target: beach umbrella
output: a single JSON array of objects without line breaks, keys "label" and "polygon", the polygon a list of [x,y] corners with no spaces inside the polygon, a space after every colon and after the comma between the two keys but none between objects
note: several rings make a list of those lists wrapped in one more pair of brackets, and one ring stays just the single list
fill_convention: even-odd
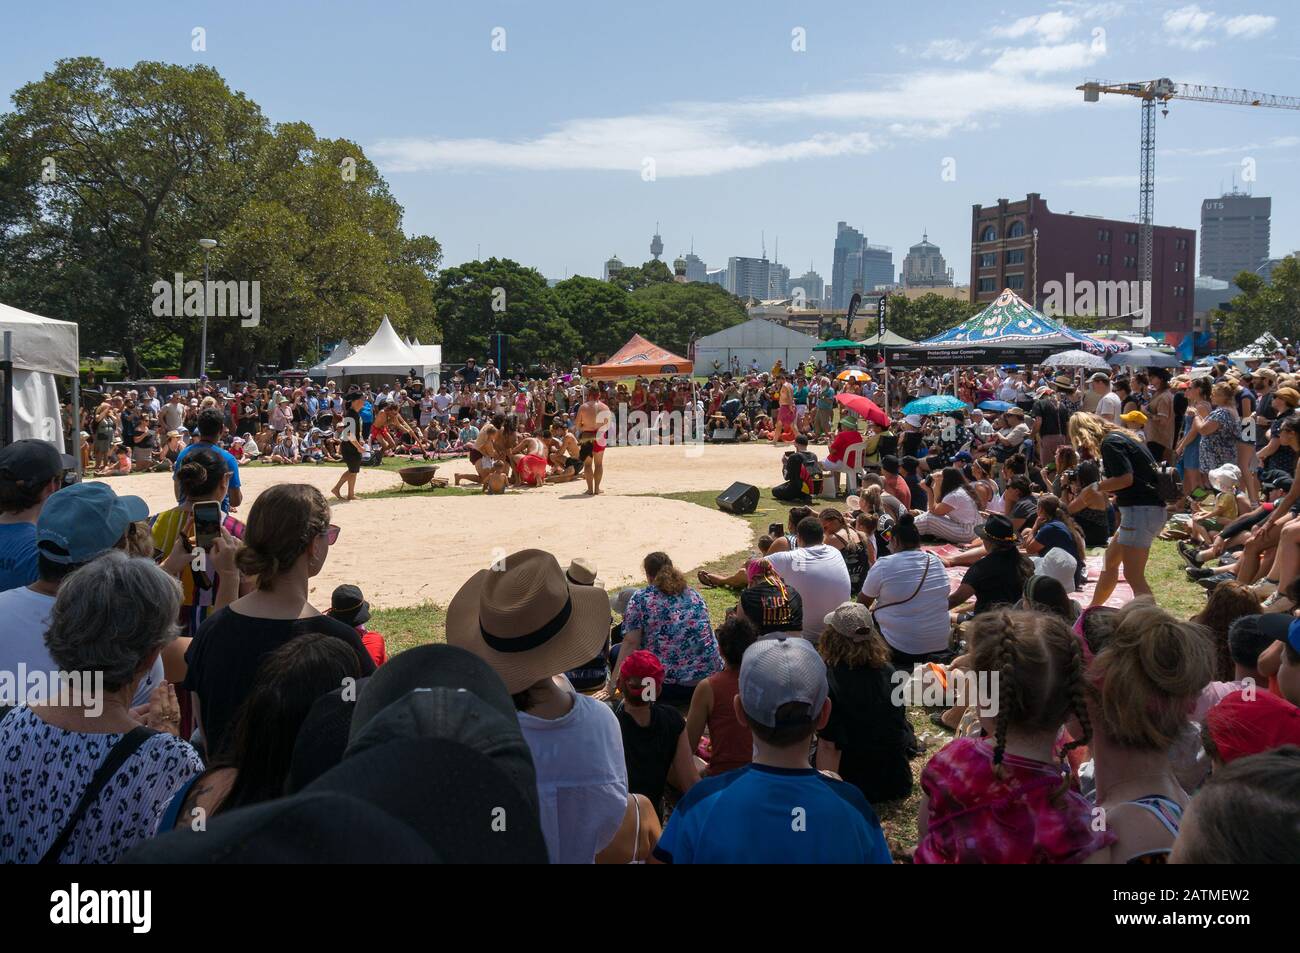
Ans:
[{"label": "beach umbrella", "polygon": [[890,422],[888,415],[875,403],[862,395],[841,393],[836,395],[836,400],[847,410],[865,419],[882,427],[888,427]]},{"label": "beach umbrella", "polygon": [[866,371],[860,368],[852,367],[839,372],[836,377],[837,380],[863,382],[871,379],[871,375]]},{"label": "beach umbrella", "polygon": [[1182,362],[1174,355],[1147,348],[1135,348],[1131,350],[1114,354],[1108,358],[1109,364],[1117,366],[1175,368],[1181,367]]},{"label": "beach umbrella", "polygon": [[951,395],[940,394],[917,399],[903,407],[902,412],[906,415],[925,415],[938,414],[956,410],[964,410],[968,407],[966,403]]},{"label": "beach umbrella", "polygon": [[1051,355],[1042,362],[1043,366],[1051,367],[1080,368],[1092,370],[1106,370],[1110,367],[1102,356],[1090,353],[1081,349],[1075,349]]},{"label": "beach umbrella", "polygon": [[993,412],[1002,413],[1017,405],[1006,401],[991,399],[982,402],[977,405],[979,409]]}]

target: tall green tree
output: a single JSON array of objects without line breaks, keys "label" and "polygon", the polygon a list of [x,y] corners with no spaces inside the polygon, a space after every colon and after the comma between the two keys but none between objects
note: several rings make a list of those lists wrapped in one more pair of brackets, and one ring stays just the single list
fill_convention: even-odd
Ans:
[{"label": "tall green tree", "polygon": [[673,273],[663,261],[652,259],[639,266],[631,266],[619,269],[610,275],[609,282],[629,292],[658,283],[671,283],[674,279]]},{"label": "tall green tree", "polygon": [[581,341],[584,356],[593,358],[597,355],[609,355],[622,346],[631,335],[650,323],[653,313],[625,290],[614,283],[581,276],[576,276],[560,282],[552,289],[558,314],[574,329]]},{"label": "tall green tree", "polygon": [[439,272],[433,297],[446,361],[459,362],[471,357],[481,360],[490,353],[491,336],[496,330],[507,334],[507,360],[510,367],[541,363],[566,366],[585,352],[582,340],[571,324],[559,315],[552,292],[540,272],[508,259],[491,258],[486,261],[471,261]]},{"label": "tall green tree", "polygon": [[315,358],[315,340],[367,334],[386,312],[405,333],[433,335],[432,280],[441,252],[433,238],[403,234],[400,207],[357,145],[341,140],[320,140],[305,123],[289,123],[272,128],[255,103],[233,90],[211,69],[144,62],[128,68],[109,68],[93,57],[59,61],[47,75],[14,93],[14,109],[0,119],[0,298],[20,306],[79,323],[85,348],[121,348],[133,373],[141,372],[137,349],[180,336],[183,370],[197,367],[200,316],[155,314],[155,282],[203,278],[199,237],[219,240],[210,257],[213,280],[259,282],[261,321],[251,328],[230,317],[209,321],[209,345],[226,373],[264,361],[286,364],[299,357]]},{"label": "tall green tree", "polygon": [[749,317],[741,300],[719,286],[700,282],[680,283],[670,282],[650,284],[631,293],[630,299],[643,310],[645,325],[635,329],[657,344],[684,355],[692,340],[746,321]]},{"label": "tall green tree", "polygon": [[1211,324],[1221,319],[1225,321],[1224,336],[1230,347],[1240,347],[1251,343],[1266,331],[1279,338],[1287,337],[1293,340],[1300,337],[1300,260],[1292,256],[1281,261],[1273,270],[1268,280],[1252,272],[1241,272],[1233,282],[1242,290],[1225,308],[1212,310],[1208,316]]},{"label": "tall green tree", "polygon": [[[890,331],[915,341],[923,340],[956,326],[983,309],[984,305],[943,296],[933,293],[928,293],[912,300],[903,295],[890,295],[887,300],[886,326]],[[865,316],[867,322],[863,327],[863,336],[874,334],[876,329],[874,313]]]}]

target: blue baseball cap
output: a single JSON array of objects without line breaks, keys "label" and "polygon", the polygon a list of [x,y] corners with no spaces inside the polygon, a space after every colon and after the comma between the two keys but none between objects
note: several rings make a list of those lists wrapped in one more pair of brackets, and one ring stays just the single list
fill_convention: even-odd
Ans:
[{"label": "blue baseball cap", "polygon": [[148,505],[138,496],[119,496],[104,482],[78,483],[60,490],[48,498],[39,515],[36,528],[36,544],[41,555],[53,562],[64,564],[84,563],[113,548],[124,535],[129,524],[148,518]]}]

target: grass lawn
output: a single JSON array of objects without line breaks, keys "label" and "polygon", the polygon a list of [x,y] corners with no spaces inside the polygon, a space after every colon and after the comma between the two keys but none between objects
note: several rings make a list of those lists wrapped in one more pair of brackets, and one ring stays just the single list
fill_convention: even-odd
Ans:
[{"label": "grass lawn", "polygon": [[[929,758],[953,736],[930,722],[928,710],[910,707],[907,715],[924,750],[911,764],[916,785],[913,795],[906,800],[875,805],[896,860],[908,859],[918,840],[916,818],[920,804],[919,776]],[[1185,578],[1182,561],[1173,542],[1157,541],[1151,552],[1147,576],[1161,606],[1185,619],[1204,607],[1204,592]],[[445,641],[445,610],[431,603],[422,606],[374,611],[369,625],[386,636],[390,656],[419,644]],[[755,544],[771,522],[785,523],[792,505],[775,500],[762,488],[756,511],[743,517],[751,526]],[[736,590],[699,587],[715,625],[723,621],[727,609],[737,604]],[[750,547],[701,567],[712,572],[733,572],[755,551]],[[686,501],[711,509],[715,508],[719,490],[664,494],[666,498]],[[361,495],[367,498],[395,496],[413,492],[456,493],[455,487],[441,490],[395,490]],[[817,500],[815,508],[832,503]]]}]

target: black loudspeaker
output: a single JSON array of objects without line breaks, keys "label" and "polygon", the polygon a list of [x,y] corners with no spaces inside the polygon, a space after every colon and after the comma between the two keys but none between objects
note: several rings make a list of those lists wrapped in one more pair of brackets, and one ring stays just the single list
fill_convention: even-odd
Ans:
[{"label": "black loudspeaker", "polygon": [[740,482],[736,482],[717,497],[716,502],[719,509],[725,512],[740,515],[751,513],[756,510],[759,497],[759,489],[755,486]]},{"label": "black loudspeaker", "polygon": [[711,441],[715,443],[736,443],[738,439],[737,429],[733,427],[731,428],[718,428],[714,430],[711,437]]}]

